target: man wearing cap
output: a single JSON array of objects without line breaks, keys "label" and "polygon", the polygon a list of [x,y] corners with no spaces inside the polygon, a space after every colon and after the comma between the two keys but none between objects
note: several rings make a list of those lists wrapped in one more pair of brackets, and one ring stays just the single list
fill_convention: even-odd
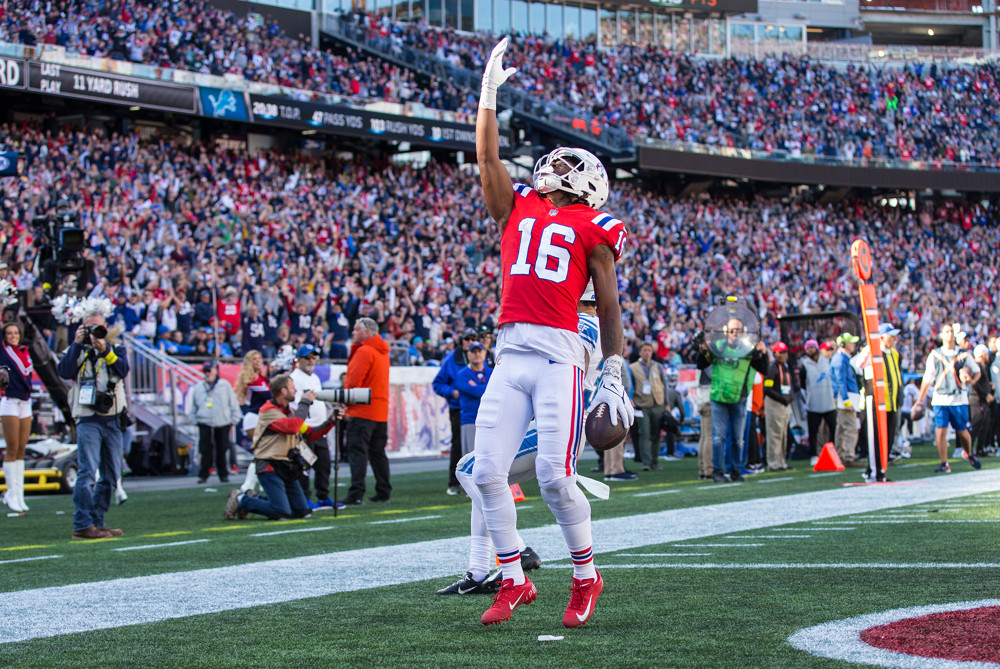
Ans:
[{"label": "man wearing cap", "polygon": [[805,342],[805,355],[800,362],[804,387],[804,398],[806,406],[809,444],[811,460],[810,464],[814,466],[818,458],[818,438],[821,425],[825,423],[831,439],[836,431],[836,408],[833,392],[830,360],[833,354],[833,348],[825,341],[822,346],[814,338]]},{"label": "man wearing cap", "polygon": [[483,346],[486,352],[485,365],[491,368],[495,367],[495,359],[493,349],[493,330],[488,324],[482,324],[477,328],[478,334],[478,340]]},{"label": "man wearing cap", "polygon": [[763,383],[767,449],[767,466],[770,471],[785,471],[791,469],[786,463],[788,425],[791,417],[792,385],[791,375],[787,367],[788,349],[784,342],[779,341],[772,346],[774,361],[770,366]]},{"label": "man wearing cap", "polygon": [[936,443],[941,464],[934,471],[938,473],[949,473],[947,432],[949,425],[955,429],[958,443],[963,448],[963,455],[974,469],[982,468],[979,460],[971,450],[971,444],[968,387],[978,381],[982,370],[969,353],[956,347],[956,327],[948,323],[941,326],[940,335],[942,346],[932,351],[928,358],[925,372],[915,405],[921,405],[929,391],[933,390],[931,405],[934,413]]},{"label": "man wearing cap", "polygon": [[834,441],[837,452],[845,467],[861,467],[865,466],[855,460],[859,433],[858,417],[857,412],[861,402],[857,376],[851,363],[851,357],[854,353],[859,337],[845,331],[837,338],[838,350],[831,359],[831,371],[833,391],[837,413],[837,421]]},{"label": "man wearing cap", "polygon": [[199,427],[199,443],[200,469],[198,477],[199,484],[205,483],[210,475],[210,469],[213,465],[221,483],[227,483],[229,471],[226,465],[226,456],[230,448],[230,433],[232,426],[242,420],[242,413],[234,392],[229,382],[220,378],[217,365],[210,360],[203,364],[204,378],[193,387],[188,415]]},{"label": "man wearing cap", "polygon": [[[897,453],[894,444],[899,427],[903,384],[899,354],[895,347],[900,330],[894,327],[889,323],[882,323],[878,329],[881,336],[881,346],[886,376],[886,407],[887,429],[887,445],[891,452]],[[901,456],[896,455],[889,460],[891,461]]]},{"label": "man wearing cap", "polygon": [[468,365],[459,371],[454,386],[459,393],[461,428],[461,448],[463,457],[475,449],[475,424],[481,399],[493,370],[485,365],[486,349],[480,341],[474,341],[469,346],[467,354],[469,361]]},{"label": "man wearing cap", "polygon": [[467,355],[470,345],[478,339],[476,331],[468,327],[463,333],[460,345],[443,358],[441,366],[432,383],[434,392],[448,401],[452,437],[449,470],[449,480],[446,492],[450,495],[461,495],[462,489],[456,475],[456,467],[462,456],[461,447],[461,418],[460,395],[454,384],[460,370],[468,365],[469,361]]},{"label": "man wearing cap", "polygon": [[[321,507],[333,507],[334,503],[329,497],[329,481],[331,465],[329,434],[310,444],[317,458],[313,468],[317,502],[311,502],[308,472],[304,473],[298,480],[311,510]],[[298,348],[295,367],[290,373],[295,389],[294,397],[289,406],[294,413],[297,409],[304,393],[308,391],[317,392],[322,390],[321,380],[314,372],[320,353],[309,343]],[[309,428],[317,428],[325,422],[328,416],[327,405],[319,401],[313,401],[303,422]]]}]

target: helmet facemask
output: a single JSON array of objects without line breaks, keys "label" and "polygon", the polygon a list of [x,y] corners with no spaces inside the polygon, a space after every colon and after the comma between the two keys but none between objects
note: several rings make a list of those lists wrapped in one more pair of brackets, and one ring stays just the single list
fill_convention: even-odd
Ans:
[{"label": "helmet facemask", "polygon": [[535,190],[542,194],[546,194],[559,190],[580,198],[584,204],[594,209],[600,209],[608,199],[609,189],[607,172],[598,158],[585,149],[564,147],[556,149],[538,160],[534,168],[533,181]]}]

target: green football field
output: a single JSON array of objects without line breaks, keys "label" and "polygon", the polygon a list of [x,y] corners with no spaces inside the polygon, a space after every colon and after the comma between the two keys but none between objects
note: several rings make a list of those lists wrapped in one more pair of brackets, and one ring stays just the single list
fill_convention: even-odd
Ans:
[{"label": "green football field", "polygon": [[[530,574],[540,593],[536,603],[519,608],[507,624],[486,628],[478,620],[492,600],[486,596],[436,596],[433,591],[454,581],[465,568],[470,505],[464,497],[445,496],[443,471],[395,476],[392,504],[351,508],[335,519],[329,510],[300,521],[223,521],[222,508],[230,486],[130,493],[128,503],[110,510],[108,524],[125,529],[125,537],[88,542],[70,541],[72,504],[68,496],[29,497],[30,514],[0,520],[0,666],[23,667],[384,667],[845,667],[848,661],[820,657],[792,646],[788,640],[795,631],[827,622],[894,609],[997,597],[1000,584],[1000,461],[987,457],[980,472],[953,460],[953,475],[934,475],[933,447],[925,444],[889,472],[896,485],[860,486],[862,469],[818,476],[798,461],[796,471],[757,475],[742,484],[717,485],[697,480],[694,458],[670,463],[630,484],[613,484],[610,501],[592,500],[596,562],[607,584],[590,623],[570,631],[560,625],[572,570],[558,531],[534,484],[523,485],[527,500],[518,504],[519,528],[544,560],[543,568]],[[540,642],[541,634],[563,638]],[[585,475],[593,461],[582,461]]]}]

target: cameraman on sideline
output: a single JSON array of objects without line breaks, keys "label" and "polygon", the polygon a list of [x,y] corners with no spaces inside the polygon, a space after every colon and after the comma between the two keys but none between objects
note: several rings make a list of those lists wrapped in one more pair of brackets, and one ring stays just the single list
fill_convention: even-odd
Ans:
[{"label": "cameraman on sideline", "polygon": [[297,394],[294,382],[289,374],[278,374],[268,382],[272,398],[261,407],[253,439],[254,467],[260,484],[267,496],[265,500],[238,489],[230,491],[224,512],[224,519],[246,518],[248,512],[260,514],[272,520],[291,517],[309,517],[310,508],[299,482],[305,468],[301,464],[301,456],[297,451],[301,436],[312,442],[322,439],[333,426],[336,419],[335,414],[316,427],[307,426],[304,419],[308,417],[315,395],[311,390],[305,391],[299,400],[297,410],[293,413],[289,406]]},{"label": "cameraman on sideline", "polygon": [[[109,508],[112,492],[121,473],[123,432],[127,427],[129,419],[126,409],[125,380],[130,371],[125,346],[116,344],[118,329],[108,331],[104,315],[93,312],[84,317],[82,325],[77,328],[74,340],[58,363],[57,370],[60,377],[74,382],[69,398],[76,425],[78,476],[74,492],[73,539],[94,539],[123,535],[122,529],[109,529],[105,524],[104,517]],[[95,475],[99,470],[101,479],[94,485]]]}]

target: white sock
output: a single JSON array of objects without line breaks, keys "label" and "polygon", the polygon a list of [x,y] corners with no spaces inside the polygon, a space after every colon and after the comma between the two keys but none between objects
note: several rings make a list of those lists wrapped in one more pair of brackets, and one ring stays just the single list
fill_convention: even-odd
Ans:
[{"label": "white sock", "polygon": [[[596,579],[596,571],[593,560],[593,552],[590,537],[590,521],[563,527],[564,537],[569,548],[574,570],[574,578],[581,580]],[[585,536],[585,543],[570,544],[571,536],[575,539],[581,539]]]},{"label": "white sock", "polygon": [[516,510],[510,490],[505,480],[491,483],[479,487],[482,497],[484,517],[503,572],[503,580],[512,579],[515,585],[523,585],[525,578],[520,563],[520,552],[518,548],[518,538],[516,528]]},{"label": "white sock", "polygon": [[469,571],[476,580],[480,581],[486,577],[490,571],[490,562],[493,555],[492,549],[492,544],[488,536],[484,537],[480,536],[473,536],[471,540],[469,564]]},{"label": "white sock", "polygon": [[518,532],[517,538],[519,551],[524,552],[527,548],[526,544]]}]

